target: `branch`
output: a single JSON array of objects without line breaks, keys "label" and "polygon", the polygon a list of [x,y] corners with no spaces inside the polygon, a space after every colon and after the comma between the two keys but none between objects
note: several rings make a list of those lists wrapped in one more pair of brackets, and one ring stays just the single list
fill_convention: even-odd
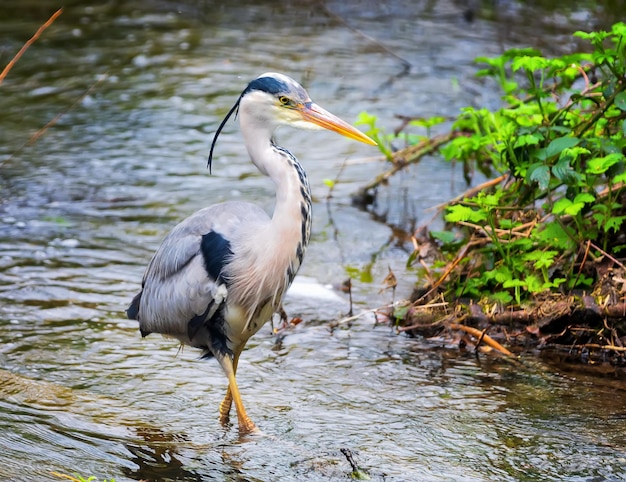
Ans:
[{"label": "branch", "polygon": [[484,330],[482,331],[472,327],[467,326],[462,324],[454,323],[449,323],[448,326],[450,329],[459,330],[463,331],[473,336],[479,340],[483,341],[488,345],[504,354],[508,356],[513,356],[515,355],[499,343],[487,335]]},{"label": "branch", "polygon": [[108,73],[105,73],[78,98],[65,110],[57,115],[38,130],[14,152],[7,158],[0,162],[0,168],[13,159],[17,155],[27,146],[32,144],[37,141],[40,137],[44,135],[47,130],[52,127],[65,115],[77,105],[86,97],[92,93],[102,82],[108,78]]},{"label": "branch", "polygon": [[0,74],[0,85],[8,73],[29,47],[37,40],[44,30],[48,27],[60,16],[64,9],[60,8],[42,25],[39,28],[35,33],[22,47],[15,56],[11,59],[7,65]]},{"label": "branch", "polygon": [[438,212],[441,211],[447,207],[458,203],[462,201],[466,198],[470,198],[475,196],[478,193],[486,189],[490,188],[508,180],[510,176],[508,172],[498,177],[493,179],[488,180],[474,187],[470,188],[464,192],[452,199],[444,203],[437,205],[430,209],[436,209]]},{"label": "branch", "polygon": [[449,142],[453,139],[464,134],[459,132],[449,132],[449,133],[433,137],[415,145],[407,147],[398,151],[393,154],[393,164],[392,168],[378,175],[371,181],[367,184],[359,189],[352,197],[358,197],[363,196],[369,191],[388,181],[389,178],[407,166],[418,162],[425,156],[437,150],[443,145]]}]

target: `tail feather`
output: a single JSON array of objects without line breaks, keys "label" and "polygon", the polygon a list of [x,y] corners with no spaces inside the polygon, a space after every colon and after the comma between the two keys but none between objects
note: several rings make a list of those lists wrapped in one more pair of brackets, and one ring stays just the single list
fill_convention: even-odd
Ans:
[{"label": "tail feather", "polygon": [[131,303],[126,312],[128,319],[134,320],[138,320],[138,316],[140,307],[141,298],[143,291],[141,291],[134,297]]}]

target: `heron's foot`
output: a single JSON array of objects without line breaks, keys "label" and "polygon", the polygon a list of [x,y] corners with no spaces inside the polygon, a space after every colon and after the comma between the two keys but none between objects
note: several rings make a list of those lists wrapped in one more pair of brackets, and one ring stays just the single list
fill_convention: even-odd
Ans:
[{"label": "heron's foot", "polygon": [[250,418],[246,417],[246,418],[239,420],[239,432],[240,436],[246,435],[263,435],[262,433]]},{"label": "heron's foot", "polygon": [[220,414],[219,419],[220,423],[224,426],[228,425],[230,421],[230,417],[229,413],[224,413],[226,414]]},{"label": "heron's foot", "polygon": [[220,418],[220,422],[224,425],[228,424],[230,417],[230,412],[232,404],[232,396],[229,388],[223,400],[220,404],[219,408]]}]

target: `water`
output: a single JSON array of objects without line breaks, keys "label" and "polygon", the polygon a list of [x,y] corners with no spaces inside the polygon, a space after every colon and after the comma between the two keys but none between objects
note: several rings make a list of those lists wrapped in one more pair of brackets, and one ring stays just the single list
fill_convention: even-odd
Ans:
[{"label": "water", "polygon": [[[375,215],[351,208],[349,195],[381,170],[375,150],[329,133],[280,131],[279,138],[306,166],[315,196],[313,238],[298,284],[285,303],[290,316],[305,321],[276,337],[268,325],[252,339],[240,362],[239,383],[249,414],[266,436],[240,440],[235,426],[221,427],[216,413],[227,384],[215,362],[198,361],[197,353],[155,336],[141,340],[135,323],[125,319],[123,311],[137,290],[146,263],[166,233],[179,220],[206,204],[234,198],[251,200],[272,209],[272,185],[247,162],[235,122],[229,123],[219,141],[212,176],[206,172],[206,158],[213,131],[248,80],[267,70],[283,71],[302,81],[315,101],[351,122],[362,109],[378,115],[383,126],[396,126],[394,115],[454,115],[463,104],[496,106],[499,98],[493,86],[474,79],[473,57],[496,54],[506,46],[525,46],[531,37],[542,47],[567,44],[565,33],[591,17],[584,11],[548,15],[514,4],[501,5],[500,19],[465,22],[460,3],[392,2],[318,3],[262,3],[76,2],[26,53],[0,87],[0,333],[0,480],[60,480],[52,472],[128,480],[348,480],[351,468],[341,451],[346,448],[373,480],[626,480],[625,386],[619,379],[589,375],[525,355],[522,363],[465,353],[397,335],[368,316],[330,329],[349,309],[345,296],[321,287],[352,276],[356,311],[389,303],[391,294],[378,291],[390,265],[400,277],[399,296],[409,292],[415,276],[403,268],[408,248],[394,237],[395,230],[428,221],[433,213],[425,210],[464,190],[461,169],[428,158],[381,191]],[[4,64],[57,6],[34,0],[20,7],[0,5],[1,58]],[[506,21],[519,15],[553,19],[529,34],[531,22]],[[348,27],[358,28],[410,63],[407,73],[402,62]],[[24,146],[30,136],[61,112],[65,114],[35,142]],[[329,203],[325,180],[340,177]]]}]

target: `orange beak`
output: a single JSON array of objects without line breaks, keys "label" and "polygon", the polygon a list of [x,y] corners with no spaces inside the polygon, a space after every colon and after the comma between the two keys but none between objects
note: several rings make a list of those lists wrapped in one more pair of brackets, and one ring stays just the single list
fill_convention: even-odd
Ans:
[{"label": "orange beak", "polygon": [[320,106],[312,102],[306,102],[305,104],[301,104],[297,107],[305,121],[312,123],[321,127],[338,133],[346,137],[374,146],[378,144],[369,137],[354,127],[326,110]]}]

